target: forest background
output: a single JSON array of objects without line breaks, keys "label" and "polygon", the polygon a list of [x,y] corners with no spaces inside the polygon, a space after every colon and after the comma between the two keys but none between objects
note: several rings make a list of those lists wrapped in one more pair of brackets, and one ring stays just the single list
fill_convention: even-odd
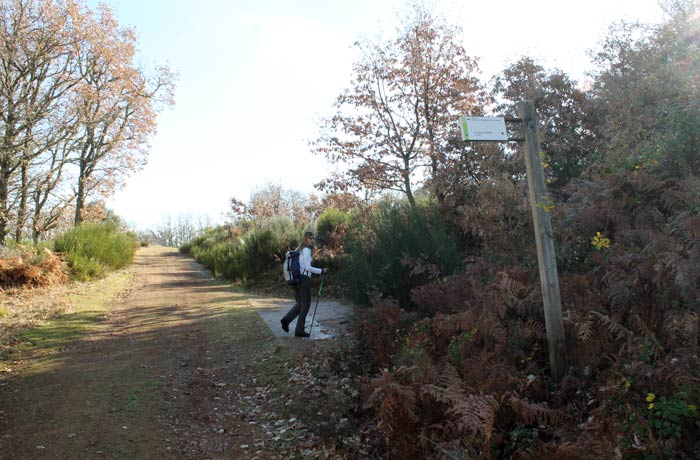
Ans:
[{"label": "forest background", "polygon": [[[355,429],[378,458],[696,458],[700,448],[700,367],[698,361],[700,322],[700,179],[700,12],[696,1],[667,3],[667,18],[659,25],[616,24],[596,52],[590,85],[583,88],[559,69],[547,69],[525,56],[487,83],[477,79],[478,62],[463,49],[460,28],[420,5],[410,9],[396,38],[384,42],[358,41],[362,56],[353,68],[353,78],[322,123],[311,149],[346,168],[318,183],[319,195],[306,196],[273,183],[256,190],[247,201],[232,198],[230,223],[214,228],[188,222],[170,223],[152,232],[154,242],[177,245],[220,276],[255,287],[279,283],[279,265],[286,249],[297,246],[304,227],[318,232],[318,264],[331,268],[330,290],[365,307],[347,347],[336,352],[332,371],[350,376],[361,390],[347,407]],[[86,203],[80,187],[111,187],[144,157],[139,147],[154,125],[154,113],[172,102],[173,74],[165,67],[146,72],[132,66],[133,34],[115,23],[108,8],[91,15],[72,3],[15,2],[26,10],[3,7],[3,131],[0,167],[0,235],[4,241],[50,238],[70,208],[71,222],[115,220],[100,202]],[[541,160],[546,172],[550,199],[546,205],[553,221],[567,342],[568,372],[562,381],[551,380],[522,148],[519,144],[468,144],[458,139],[457,118],[465,114],[514,116],[519,100],[533,100],[540,121]],[[341,428],[328,439],[344,448]]]}]

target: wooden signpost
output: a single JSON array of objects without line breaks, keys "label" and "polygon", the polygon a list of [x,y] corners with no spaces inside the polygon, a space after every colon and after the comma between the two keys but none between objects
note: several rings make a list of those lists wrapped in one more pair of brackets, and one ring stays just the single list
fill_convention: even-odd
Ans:
[{"label": "wooden signpost", "polygon": [[[564,377],[566,370],[565,338],[561,308],[561,300],[550,214],[551,204],[547,194],[544,171],[540,157],[540,145],[538,131],[538,124],[533,102],[529,101],[521,101],[519,105],[520,119],[506,119],[502,117],[462,117],[460,124],[463,141],[524,141],[530,205],[532,211],[536,242],[539,271],[543,300],[545,323],[548,343],[549,359],[552,377],[558,381]],[[505,121],[522,123],[524,138],[510,138],[505,134]]]},{"label": "wooden signpost", "polygon": [[550,215],[551,203],[547,195],[544,171],[541,160],[539,156],[540,148],[537,119],[534,104],[530,101],[520,101],[520,110],[525,140],[525,158],[527,173],[530,203],[533,217],[540,277],[544,308],[545,321],[548,343],[549,358],[552,376],[555,380],[561,380],[566,372],[565,337],[561,308],[561,302],[554,244]]}]

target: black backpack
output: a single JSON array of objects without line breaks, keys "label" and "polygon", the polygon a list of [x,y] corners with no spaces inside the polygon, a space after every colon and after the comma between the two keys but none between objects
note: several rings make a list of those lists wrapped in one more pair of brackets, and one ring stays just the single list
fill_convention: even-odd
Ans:
[{"label": "black backpack", "polygon": [[293,285],[297,284],[300,280],[301,273],[299,260],[300,252],[299,250],[291,250],[286,252],[285,260],[282,267],[285,280],[287,285]]}]

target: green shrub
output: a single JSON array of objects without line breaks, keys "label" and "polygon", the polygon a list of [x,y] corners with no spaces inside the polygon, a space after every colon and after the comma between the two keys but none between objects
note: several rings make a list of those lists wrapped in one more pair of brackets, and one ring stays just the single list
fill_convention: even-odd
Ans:
[{"label": "green shrub", "polygon": [[355,216],[349,225],[345,241],[345,249],[338,278],[348,288],[348,293],[355,301],[367,304],[373,294],[394,297],[403,306],[411,306],[410,294],[413,288],[437,277],[451,274],[458,268],[460,261],[457,248],[458,237],[450,231],[437,210],[430,202],[421,203],[414,212],[406,203],[383,202],[368,213]]},{"label": "green shrub", "polygon": [[247,279],[254,279],[255,275],[261,273],[275,265],[275,257],[280,260],[279,253],[284,249],[278,246],[275,236],[269,228],[260,228],[248,232],[243,239],[242,248],[242,253],[245,263],[243,273],[243,277]]},{"label": "green shrub", "polygon": [[191,256],[198,262],[208,268],[217,276],[234,281],[245,281],[258,279],[262,275],[279,267],[287,249],[299,246],[301,231],[288,217],[277,216],[255,226],[247,225],[243,228],[238,228],[233,232],[223,227],[206,230],[205,234],[182,246],[180,251]]},{"label": "green shrub", "polygon": [[298,247],[301,242],[302,229],[295,224],[290,218],[283,216],[276,216],[265,222],[261,227],[270,230],[274,238],[275,250],[276,254],[283,257],[286,250]]},{"label": "green shrub", "polygon": [[191,255],[194,243],[193,241],[189,241],[186,243],[182,244],[179,248],[179,250],[182,254],[187,255]]},{"label": "green shrub", "polygon": [[341,246],[343,237],[351,221],[351,217],[349,213],[332,208],[328,208],[319,216],[316,225],[316,238],[317,244],[333,249],[337,249]]},{"label": "green shrub", "polygon": [[104,275],[107,271],[119,269],[128,266],[133,260],[134,255],[139,243],[135,235],[122,232],[112,224],[101,224],[87,223],[73,228],[56,238],[54,242],[54,250],[64,254],[71,270],[71,276],[76,279],[87,280]]}]

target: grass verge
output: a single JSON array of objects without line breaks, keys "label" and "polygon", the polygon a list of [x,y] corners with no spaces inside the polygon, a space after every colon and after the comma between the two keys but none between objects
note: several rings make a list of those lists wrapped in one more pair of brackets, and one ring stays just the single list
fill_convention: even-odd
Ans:
[{"label": "grass verge", "polygon": [[63,288],[54,287],[30,291],[19,292],[13,295],[4,297],[2,309],[8,313],[0,317],[0,370],[8,371],[13,366],[20,364],[28,356],[44,358],[32,361],[37,369],[47,364],[46,359],[58,352],[66,349],[72,343],[87,333],[104,319],[111,303],[116,297],[127,291],[134,276],[129,271],[120,271],[111,274],[105,278],[94,282],[74,284]]}]

